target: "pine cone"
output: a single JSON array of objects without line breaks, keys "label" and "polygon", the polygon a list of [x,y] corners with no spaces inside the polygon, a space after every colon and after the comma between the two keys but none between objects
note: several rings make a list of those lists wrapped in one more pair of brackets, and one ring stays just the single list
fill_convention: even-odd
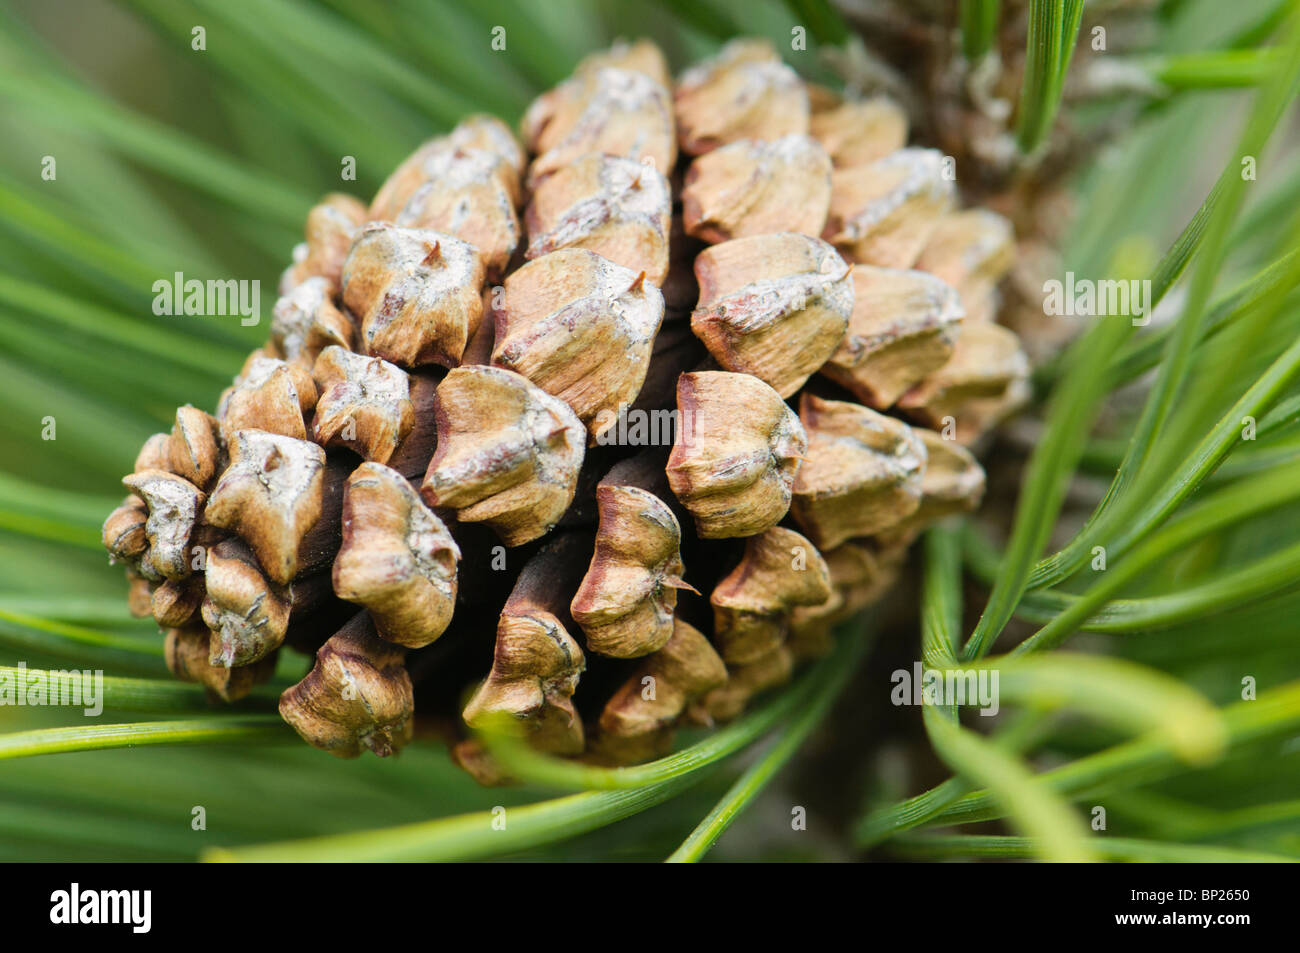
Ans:
[{"label": "pine cone", "polygon": [[887,592],[908,544],[932,521],[979,504],[985,475],[968,448],[1021,402],[1029,367],[1014,333],[997,324],[999,284],[1016,259],[1012,225],[989,210],[962,210],[942,154],[908,142],[906,112],[884,96],[856,102],[808,88],[766,42],[743,40],[684,73],[672,91],[663,55],[645,40],[597,54],[527,111],[521,145],[501,122],[479,115],[415,150],[370,202],[330,195],[309,214],[305,244],[284,276],[268,344],[252,355],[213,415],[181,407],[172,432],[150,438],[125,484],[131,495],[104,523],[104,544],[131,579],[131,607],[167,629],[169,667],[230,702],[270,675],[281,646],[316,654],[313,668],[281,697],[281,714],[309,743],[342,757],[395,752],[412,737],[417,716],[459,715],[457,761],[486,782],[503,777],[468,729],[499,713],[515,719],[540,751],[623,764],[669,751],[675,725],[733,718],[759,693],[788,679],[798,661],[826,652],[831,626]]}]

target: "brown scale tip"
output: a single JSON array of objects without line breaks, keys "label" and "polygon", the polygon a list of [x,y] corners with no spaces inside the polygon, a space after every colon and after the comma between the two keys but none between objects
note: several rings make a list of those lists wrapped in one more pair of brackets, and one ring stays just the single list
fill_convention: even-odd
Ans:
[{"label": "brown scale tip", "polygon": [[666,87],[647,74],[634,69],[606,66],[584,71],[537,98],[526,111],[522,123],[526,141],[537,156],[529,169],[528,186],[536,190],[548,175],[556,174],[582,157],[593,153],[618,156],[649,163],[659,170],[671,170],[677,157],[672,98]]},{"label": "brown scale tip", "polygon": [[799,457],[806,451],[807,441],[802,424],[774,389],[751,375],[717,371],[684,373],[678,379],[677,396],[679,426],[666,469],[671,490],[692,515],[699,533],[704,538],[749,537],[775,525],[788,512]]},{"label": "brown scale tip", "polygon": [[168,442],[168,469],[202,489],[207,489],[221,466],[223,453],[216,418],[187,404],[177,410],[174,426]]},{"label": "brown scale tip", "polygon": [[478,738],[470,738],[459,741],[449,750],[453,762],[468,774],[478,783],[486,787],[502,786],[515,783],[515,779],[509,775]]},{"label": "brown scale tip", "polygon": [[195,616],[204,598],[204,577],[195,575],[183,580],[165,580],[154,589],[151,595],[150,606],[151,614],[161,629],[177,628],[187,625]]},{"label": "brown scale tip", "polygon": [[815,546],[799,533],[780,527],[775,527],[746,540],[744,556],[734,570],[718,583],[710,597],[714,612],[715,628],[714,637],[728,665],[748,664],[769,654],[784,642],[788,633],[791,614],[795,608],[820,605],[832,595],[828,567]]},{"label": "brown scale tip", "polygon": [[566,755],[581,754],[585,745],[583,725],[572,700],[586,663],[584,654],[569,630],[573,623],[567,607],[585,556],[593,544],[588,533],[569,533],[548,545],[527,563],[505,605],[499,621],[492,669],[462,712],[466,724],[476,728],[490,728],[496,718],[507,717],[524,729],[530,744],[542,751]]},{"label": "brown scale tip", "polygon": [[153,615],[152,591],[156,588],[156,584],[128,568],[127,575],[129,583],[128,594],[128,610],[134,618],[147,618]]},{"label": "brown scale tip", "polygon": [[804,83],[792,69],[782,63],[774,47],[765,40],[737,39],[728,43],[718,55],[685,71],[679,78],[674,102],[682,151],[697,156],[740,139],[775,139],[792,134],[806,134],[809,129],[809,99]]},{"label": "brown scale tip", "polygon": [[681,195],[684,227],[689,234],[711,242],[771,233],[793,232],[820,237],[829,211],[831,192],[831,161],[819,144],[808,136],[794,135],[771,141],[743,140],[726,145],[696,159],[689,169]]},{"label": "brown scale tip", "polygon": [[[396,225],[448,235],[472,245],[482,260],[488,277],[495,282],[504,272],[522,236],[516,209],[518,187],[516,173],[495,153],[477,149],[452,148],[432,151],[425,159],[422,168],[425,179],[403,202],[391,218]],[[427,270],[434,270],[443,254],[435,241],[420,265]]]},{"label": "brown scale tip", "polygon": [[219,480],[206,509],[206,520],[212,525],[234,532],[247,541],[270,579],[284,586],[297,574],[299,545],[321,516],[324,495],[325,451],[314,443],[255,430],[239,430],[233,434],[230,465]]},{"label": "brown scale tip", "polygon": [[207,688],[210,695],[226,702],[233,702],[247,696],[255,685],[269,680],[275,669],[275,655],[270,655],[253,664],[239,667],[228,667],[212,665],[209,660],[209,630],[203,625],[182,627],[168,631],[165,647],[166,664],[175,677],[183,681],[197,682]]},{"label": "brown scale tip", "polygon": [[457,593],[457,569],[461,552],[442,521],[428,509],[400,472],[370,461],[357,468],[346,481],[343,504],[343,541],[333,566],[333,585],[338,596],[369,609],[380,637],[410,648],[420,648],[439,638],[451,620]]},{"label": "brown scale tip", "polygon": [[159,470],[147,470],[126,476],[122,483],[143,501],[148,510],[144,530],[149,549],[140,557],[137,565],[141,573],[155,580],[185,578],[193,571],[188,546],[204,510],[205,494],[189,481],[175,474]]},{"label": "brown scale tip", "polygon": [[680,577],[685,570],[680,555],[681,531],[675,516],[661,499],[641,487],[603,483],[596,490],[599,526],[588,572],[570,606],[574,618],[583,629],[590,651],[624,659],[643,656],[662,648],[672,636],[677,588],[690,588]]},{"label": "brown scale tip", "polygon": [[909,268],[915,263],[941,218],[952,206],[954,190],[953,179],[946,173],[946,158],[934,149],[904,148],[866,165],[836,170],[832,175],[831,206],[824,235],[850,260],[886,267]]},{"label": "brown scale tip", "polygon": [[130,495],[106,518],[102,530],[102,542],[113,562],[124,561],[134,562],[145,553],[149,544],[145,528],[149,512],[145,502],[138,496]]},{"label": "brown scale tip", "polygon": [[691,327],[720,365],[730,371],[753,375],[773,387],[781,397],[789,397],[836,352],[844,336],[854,304],[854,290],[847,264],[832,246],[817,238],[792,232],[741,237],[709,248],[698,255],[694,267],[700,290],[699,302],[691,315]]},{"label": "brown scale tip", "polygon": [[574,71],[574,75],[581,75],[604,68],[626,69],[641,72],[666,88],[671,86],[671,78],[663,52],[650,40],[643,38],[632,41],[617,40],[607,49],[590,54],[580,61]]},{"label": "brown scale tip", "polygon": [[338,288],[341,268],[356,230],[367,219],[367,208],[361,201],[352,196],[340,193],[331,193],[309,211],[306,221],[305,242],[296,248],[294,263],[282,274],[279,290],[280,295],[288,294],[306,282],[319,279],[331,288]]},{"label": "brown scale tip", "polygon": [[678,618],[674,623],[671,638],[663,647],[644,660],[609,700],[601,714],[591,749],[598,758],[621,764],[636,763],[666,754],[672,748],[673,728],[689,704],[727,682],[727,669],[705,635]]},{"label": "brown scale tip", "polygon": [[753,698],[765,691],[790,680],[794,667],[794,655],[788,647],[781,645],[752,662],[730,666],[726,683],[711,691],[689,708],[692,721],[707,726],[731,720],[741,714]]},{"label": "brown scale tip", "polygon": [[933,274],[956,289],[967,312],[969,320],[991,321],[995,317],[997,301],[996,287],[1012,268],[1016,259],[1015,233],[1011,221],[989,210],[976,208],[950,213],[939,221],[916,263],[917,269]]},{"label": "brown scale tip", "polygon": [[1014,407],[1023,399],[1023,391],[1028,387],[1029,363],[1018,338],[1012,331],[989,322],[974,322],[962,327],[950,359],[901,397],[897,405],[911,416],[940,432],[955,420],[957,439],[968,444],[999,419],[998,404],[1004,400]]},{"label": "brown scale tip", "polygon": [[585,450],[585,428],[568,406],[518,374],[502,368],[476,365],[452,369],[438,386],[434,406],[439,438],[420,491],[430,506],[455,510],[461,522],[486,522],[508,546],[518,546],[549,533],[572,502]]},{"label": "brown scale tip", "polygon": [[133,472],[137,473],[146,470],[170,470],[170,433],[158,433],[149,437],[143,445],[136,458],[133,467]]},{"label": "brown scale tip", "polygon": [[893,526],[914,513],[920,504],[922,479],[927,459],[926,446],[905,423],[856,404],[824,400],[806,393],[800,403],[800,416],[808,435],[808,461],[801,467],[795,481],[791,513],[797,522],[821,548],[832,548],[849,539],[870,535]]},{"label": "brown scale tip", "polygon": [[876,600],[892,585],[897,575],[897,561],[882,556],[870,545],[864,542],[849,542],[824,553],[833,593],[826,601],[816,606],[797,607],[792,614],[787,645],[797,659],[821,657],[832,649],[831,631],[837,623],[849,618]]},{"label": "brown scale tip", "polygon": [[895,526],[879,534],[879,539],[886,544],[906,545],[913,541],[923,530],[949,515],[973,511],[978,507],[985,491],[985,472],[972,453],[954,439],[945,439],[940,433],[915,426],[913,431],[927,448],[927,461],[921,484],[921,502],[916,512]]},{"label": "brown scale tip", "polygon": [[821,143],[829,154],[836,168],[846,168],[868,164],[904,147],[907,141],[908,125],[906,114],[898,104],[882,95],[867,100],[837,103],[824,110],[814,111],[810,121],[810,133]]},{"label": "brown scale tip", "polygon": [[405,650],[379,639],[368,614],[362,611],[318,649],[315,665],[304,679],[281,694],[279,708],[281,715],[308,743],[344,759],[357,757],[366,749],[382,758],[398,752],[411,738],[414,704],[411,680],[404,666]]},{"label": "brown scale tip", "polygon": [[856,265],[851,274],[854,291],[854,303],[845,337],[820,372],[848,390],[861,402],[878,409],[886,409],[929,374],[941,368],[952,356],[964,314],[962,303],[953,288],[935,276],[919,271]]},{"label": "brown scale tip", "polygon": [[[467,342],[479,326],[483,305],[481,294],[486,267],[475,246],[440,232],[373,222],[358,231],[342,270],[342,299],[360,325],[365,351],[407,369],[425,364],[458,365]],[[432,245],[438,246],[437,267],[432,267],[429,256]]]},{"label": "brown scale tip", "polygon": [[279,298],[272,309],[271,342],[279,356],[292,363],[305,365],[309,368],[316,356],[323,348],[333,344],[351,348],[355,337],[355,329],[350,319],[341,312],[334,302],[334,288],[338,282],[337,277],[333,285],[325,278],[317,276],[306,280]]},{"label": "brown scale tip", "polygon": [[525,256],[533,260],[563,248],[584,248],[636,273],[643,270],[649,283],[659,288],[665,281],[670,265],[670,234],[672,227],[672,189],[663,174],[633,159],[592,153],[576,160],[539,182],[524,216],[529,238]]},{"label": "brown scale tip", "polygon": [[[505,198],[511,211],[520,202],[520,177],[527,164],[523,149],[507,126],[499,118],[483,115],[465,117],[449,134],[424,142],[390,174],[370,205],[369,216],[373,220],[396,221],[399,217],[438,215],[449,209],[445,199],[469,198],[470,203],[490,212],[483,199],[492,197],[494,189]],[[462,214],[455,221],[470,228],[477,227]]]},{"label": "brown scale tip", "polygon": [[236,430],[257,429],[305,440],[308,434],[305,416],[315,408],[318,397],[317,387],[304,363],[300,361],[287,362],[255,351],[231,387],[224,392],[219,403],[217,416],[221,433],[227,442]]},{"label": "brown scale tip", "polygon": [[320,390],[312,426],[312,439],[326,447],[349,447],[367,460],[386,463],[415,425],[414,408],[410,398],[410,379],[402,369],[380,358],[355,354],[337,346],[324,348],[311,371]]},{"label": "brown scale tip", "polygon": [[209,549],[206,564],[206,595],[202,602],[202,618],[211,633],[209,664],[227,667],[246,665],[259,660],[276,650],[285,640],[291,609],[291,599],[286,587],[279,586],[267,579],[250,548],[240,539],[228,539]]},{"label": "brown scale tip", "polygon": [[496,313],[496,336],[492,364],[514,371],[567,404],[588,427],[590,442],[598,442],[604,432],[617,424],[619,406],[631,404],[640,393],[664,310],[662,294],[637,274],[584,248],[563,248],[530,261],[505,280],[503,305]]}]

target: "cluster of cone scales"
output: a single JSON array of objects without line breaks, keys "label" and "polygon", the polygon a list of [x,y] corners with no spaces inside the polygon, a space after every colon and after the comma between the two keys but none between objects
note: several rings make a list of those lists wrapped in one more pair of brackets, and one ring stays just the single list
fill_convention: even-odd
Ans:
[{"label": "cluster of cone scales", "polygon": [[280,697],[280,713],[309,743],[341,756],[397,751],[418,728],[448,736],[456,760],[485,782],[505,779],[473,729],[508,717],[539,751],[619,765],[665,754],[679,724],[724,722],[830,645],[831,628],[888,592],[911,542],[931,522],[979,505],[985,477],[971,447],[1028,399],[1028,363],[1016,334],[1000,323],[1000,284],[1017,259],[1014,229],[997,213],[960,207],[951,160],[936,150],[910,145],[906,114],[885,97],[849,101],[807,84],[763,41],[739,40],[673,79],[656,46],[643,40],[595,54],[527,110],[519,138],[498,119],[477,115],[418,148],[369,202],[333,194],[314,207],[274,308],[270,340],[250,357],[213,412],[183,406],[171,431],[149,439],[124,484],[131,493],[104,525],[104,544],[129,575],[131,608],[166,631],[168,667],[231,702],[271,676],[283,645],[314,654],[312,668]]}]

